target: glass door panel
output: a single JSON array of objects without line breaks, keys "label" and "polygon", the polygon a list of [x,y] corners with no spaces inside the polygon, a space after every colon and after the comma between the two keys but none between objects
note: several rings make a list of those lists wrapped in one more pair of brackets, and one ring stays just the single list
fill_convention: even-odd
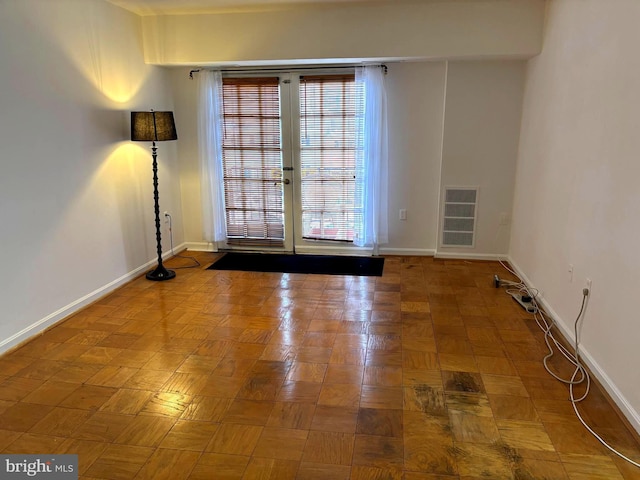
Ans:
[{"label": "glass door panel", "polygon": [[228,245],[244,247],[269,247],[286,249],[291,242],[286,240],[284,183],[281,101],[278,77],[223,78],[223,168]]},{"label": "glass door panel", "polygon": [[298,89],[299,103],[299,177],[300,181],[299,196],[300,201],[299,212],[300,226],[296,243],[309,241],[316,245],[320,242],[337,242],[352,244],[354,237],[354,226],[361,221],[362,213],[355,207],[356,179],[356,162],[355,158],[356,138],[356,87],[354,74],[300,76]]}]

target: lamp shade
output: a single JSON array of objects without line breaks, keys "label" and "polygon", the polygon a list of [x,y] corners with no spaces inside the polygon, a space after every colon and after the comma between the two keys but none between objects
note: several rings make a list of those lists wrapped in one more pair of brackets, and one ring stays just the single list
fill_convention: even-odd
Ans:
[{"label": "lamp shade", "polygon": [[173,112],[160,112],[151,111],[147,112],[131,112],[131,141],[162,141],[177,140],[177,134],[173,114]]}]

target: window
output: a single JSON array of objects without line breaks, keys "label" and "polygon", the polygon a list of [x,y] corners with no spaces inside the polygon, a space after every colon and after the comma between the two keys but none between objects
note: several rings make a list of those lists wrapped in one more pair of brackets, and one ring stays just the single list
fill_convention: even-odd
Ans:
[{"label": "window", "polygon": [[355,210],[356,169],[355,155],[356,131],[356,85],[354,75],[327,75],[325,76],[305,76],[300,78],[299,94],[300,102],[300,167],[302,226],[302,237],[309,239],[347,241],[352,242],[354,238],[354,224],[362,221],[362,210]]}]

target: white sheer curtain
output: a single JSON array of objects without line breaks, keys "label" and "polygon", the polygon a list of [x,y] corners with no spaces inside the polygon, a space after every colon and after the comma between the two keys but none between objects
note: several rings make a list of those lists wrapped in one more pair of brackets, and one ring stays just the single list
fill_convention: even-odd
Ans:
[{"label": "white sheer curtain", "polygon": [[378,255],[378,245],[388,243],[388,195],[387,191],[388,175],[387,114],[387,102],[383,69],[379,66],[366,66],[356,68],[356,85],[362,94],[357,97],[356,116],[357,122],[356,145],[356,204],[361,206],[363,213],[363,223],[356,233],[354,241],[355,246],[373,247],[373,254]]},{"label": "white sheer curtain", "polygon": [[226,227],[224,193],[222,185],[223,172],[222,159],[223,126],[222,95],[222,76],[220,71],[210,71],[202,70],[198,75],[198,90],[199,94],[198,111],[198,130],[199,158],[201,170],[201,193],[203,236],[206,241],[211,242],[226,241]]}]

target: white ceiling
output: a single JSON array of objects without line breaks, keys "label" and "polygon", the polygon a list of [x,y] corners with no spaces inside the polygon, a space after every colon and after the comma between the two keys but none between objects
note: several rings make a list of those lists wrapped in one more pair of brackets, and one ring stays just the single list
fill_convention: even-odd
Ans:
[{"label": "white ceiling", "polygon": [[231,11],[262,10],[277,8],[287,5],[306,5],[317,4],[379,2],[397,3],[404,2],[427,1],[431,2],[444,0],[107,0],[112,3],[140,15],[160,15],[227,12]]}]

